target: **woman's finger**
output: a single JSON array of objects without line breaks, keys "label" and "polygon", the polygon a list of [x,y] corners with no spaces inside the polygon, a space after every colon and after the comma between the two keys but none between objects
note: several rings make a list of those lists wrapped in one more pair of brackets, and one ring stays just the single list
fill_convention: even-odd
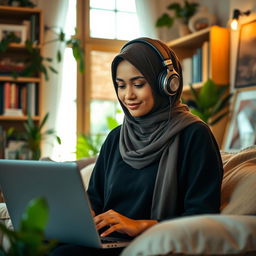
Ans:
[{"label": "woman's finger", "polygon": [[122,233],[124,232],[121,232],[121,224],[116,224],[111,226],[109,228],[103,232],[100,236],[104,237],[107,236],[112,233],[116,231],[118,231]]}]

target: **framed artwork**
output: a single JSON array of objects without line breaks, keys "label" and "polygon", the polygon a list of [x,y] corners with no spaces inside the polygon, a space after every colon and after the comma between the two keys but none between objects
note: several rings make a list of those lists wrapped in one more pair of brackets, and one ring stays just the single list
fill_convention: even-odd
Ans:
[{"label": "framed artwork", "polygon": [[236,74],[235,83],[235,88],[243,88],[251,86],[254,86],[256,83],[256,49],[255,44],[256,46],[256,20],[253,21],[242,25],[240,31],[238,51],[237,60]]},{"label": "framed artwork", "polygon": [[242,91],[237,93],[235,99],[232,116],[226,133],[226,137],[225,141],[224,150],[228,152],[236,152],[247,147],[251,146],[256,144],[256,90],[251,90],[249,91]]},{"label": "framed artwork", "polygon": [[26,27],[23,25],[17,25],[1,24],[0,27],[0,41],[1,41],[6,38],[11,37],[13,42],[20,43],[25,43],[26,39]]}]

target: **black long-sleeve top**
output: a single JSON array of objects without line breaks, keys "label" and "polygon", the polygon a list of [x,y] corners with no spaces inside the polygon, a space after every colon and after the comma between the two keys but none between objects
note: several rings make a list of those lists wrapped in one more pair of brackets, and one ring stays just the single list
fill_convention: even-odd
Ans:
[{"label": "black long-sleeve top", "polygon": [[[124,162],[120,154],[119,148],[120,126],[110,132],[102,147],[89,183],[88,193],[91,201],[92,207],[97,214],[112,209],[132,219],[150,219],[151,206],[154,187],[159,161],[138,170],[133,168]],[[178,153],[178,170],[177,212],[175,216],[169,216],[170,219],[175,217],[182,216],[209,213],[218,213],[220,205],[220,196],[221,182],[223,173],[222,162],[217,144],[208,126],[201,122],[197,122],[190,125],[181,132]]]}]

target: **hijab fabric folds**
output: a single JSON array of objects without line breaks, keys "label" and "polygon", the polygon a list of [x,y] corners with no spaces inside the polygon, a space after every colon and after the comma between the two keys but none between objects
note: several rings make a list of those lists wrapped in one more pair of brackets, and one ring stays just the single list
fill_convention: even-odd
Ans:
[{"label": "hijab fabric folds", "polygon": [[[125,47],[124,47],[112,62],[112,76],[116,91],[117,93],[116,74],[116,70],[118,65],[122,60],[126,60],[136,67],[145,78],[150,85],[152,89],[154,97],[154,109],[148,114],[141,117],[135,117],[131,116],[128,110],[120,102],[125,114],[124,120],[121,129],[119,145],[121,156],[125,162],[134,168],[139,170],[159,160],[158,170],[153,195],[151,213],[151,218],[159,220],[175,216],[176,210],[177,188],[177,165],[179,141],[179,133],[190,124],[201,121],[200,119],[190,113],[186,105],[181,104],[180,97],[182,90],[181,85],[176,95],[172,96],[162,95],[160,92],[158,82],[158,76],[164,68],[159,57],[153,48],[141,42],[135,42]],[[180,74],[182,84],[182,74],[180,65],[178,60],[174,53],[162,42],[157,40],[168,53],[173,62],[175,70]]]}]

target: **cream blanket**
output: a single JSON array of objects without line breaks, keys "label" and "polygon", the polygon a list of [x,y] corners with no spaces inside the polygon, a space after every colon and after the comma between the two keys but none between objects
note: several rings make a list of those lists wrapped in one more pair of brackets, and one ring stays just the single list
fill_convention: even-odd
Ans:
[{"label": "cream blanket", "polygon": [[221,152],[222,160],[223,160],[224,174],[222,185],[221,212],[223,214],[232,214],[243,215],[247,214],[254,215],[256,214],[256,146],[252,146],[237,153],[229,153]]}]

